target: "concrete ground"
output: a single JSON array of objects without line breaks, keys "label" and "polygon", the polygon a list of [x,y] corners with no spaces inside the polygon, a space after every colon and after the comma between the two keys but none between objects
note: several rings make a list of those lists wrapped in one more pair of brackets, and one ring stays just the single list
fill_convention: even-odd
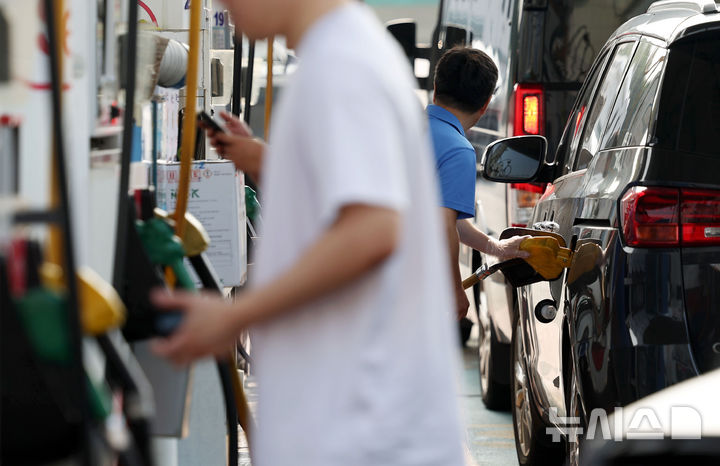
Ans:
[{"label": "concrete ground", "polygon": [[463,352],[464,367],[460,400],[463,414],[466,439],[466,462],[468,466],[506,466],[518,464],[515,448],[512,423],[512,416],[510,412],[499,412],[487,410],[482,402],[478,371],[477,340],[474,336]]}]

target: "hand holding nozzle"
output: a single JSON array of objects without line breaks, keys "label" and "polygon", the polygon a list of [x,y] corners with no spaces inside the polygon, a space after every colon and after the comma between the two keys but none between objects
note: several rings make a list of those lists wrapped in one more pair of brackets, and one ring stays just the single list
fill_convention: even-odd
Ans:
[{"label": "hand holding nozzle", "polygon": [[[524,253],[520,258],[526,262],[540,275],[546,280],[553,280],[559,277],[563,270],[571,265],[573,254],[570,249],[562,247],[556,238],[548,236],[526,237],[510,238],[515,241],[506,243],[511,244],[519,242],[518,250]],[[490,266],[484,264],[469,277],[463,281],[463,287],[467,289],[510,264],[515,263],[515,259],[509,259]]]},{"label": "hand holding nozzle", "polygon": [[530,236],[515,236],[502,240],[498,240],[492,239],[490,255],[497,257],[501,262],[515,258],[524,258],[529,257],[530,253],[522,249],[521,246],[526,239],[531,238]]}]

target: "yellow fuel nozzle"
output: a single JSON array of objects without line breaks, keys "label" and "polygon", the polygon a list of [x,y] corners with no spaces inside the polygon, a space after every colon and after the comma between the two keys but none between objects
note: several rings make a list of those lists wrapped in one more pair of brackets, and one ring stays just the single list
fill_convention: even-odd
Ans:
[{"label": "yellow fuel nozzle", "polygon": [[570,249],[561,247],[557,239],[549,236],[529,237],[521,243],[519,249],[523,251],[528,252],[530,256],[523,259],[539,274],[544,278],[550,280],[557,278],[562,272],[564,268],[570,267],[573,253]]},{"label": "yellow fuel nozzle", "polygon": [[[534,236],[523,240],[519,246],[520,250],[529,253],[529,257],[521,259],[528,263],[544,280],[554,280],[560,277],[563,269],[570,267],[573,259],[573,251],[560,245],[558,238],[551,236]],[[463,289],[469,288],[501,269],[507,274],[507,268],[515,265],[520,259],[511,259],[491,266],[484,264],[463,281]]]},{"label": "yellow fuel nozzle", "polygon": [[[77,282],[83,332],[87,335],[100,335],[123,325],[126,315],[126,309],[120,297],[114,288],[89,267],[80,267],[77,271]],[[61,267],[50,262],[46,262],[41,266],[40,273],[44,286],[57,291],[61,291],[65,288],[64,272]]]},{"label": "yellow fuel nozzle", "polygon": [[[210,243],[209,235],[200,221],[187,211],[185,214],[185,230],[184,235],[181,241],[185,250],[186,256],[191,257],[196,256],[204,252],[208,247]],[[156,208],[154,212],[155,217],[171,222],[173,218],[173,214],[168,213],[162,209]]]}]

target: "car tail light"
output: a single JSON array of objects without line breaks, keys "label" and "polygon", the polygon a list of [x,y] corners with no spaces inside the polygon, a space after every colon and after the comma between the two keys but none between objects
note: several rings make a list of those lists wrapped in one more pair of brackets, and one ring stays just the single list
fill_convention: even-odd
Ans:
[{"label": "car tail light", "polygon": [[515,107],[514,130],[514,135],[538,135],[544,133],[544,91],[542,85],[530,84],[517,84],[515,90]]},{"label": "car tail light", "polygon": [[720,191],[682,189],[681,194],[681,234],[682,244],[688,246],[720,245]]},{"label": "car tail light", "polygon": [[679,239],[679,189],[668,188],[633,187],[625,193],[621,201],[622,226],[626,243],[630,246],[641,247],[666,247],[678,245]]},{"label": "car tail light", "polygon": [[633,247],[668,247],[720,245],[720,191],[636,186],[627,191],[620,202],[621,225],[626,244]]},{"label": "car tail light", "polygon": [[[530,135],[544,135],[545,126],[544,91],[542,85],[532,84],[520,84],[515,85],[515,96],[513,130],[513,136]],[[508,223],[514,227],[525,227],[532,216],[533,209],[545,189],[545,185],[531,184],[512,184],[508,189],[510,205]]]}]

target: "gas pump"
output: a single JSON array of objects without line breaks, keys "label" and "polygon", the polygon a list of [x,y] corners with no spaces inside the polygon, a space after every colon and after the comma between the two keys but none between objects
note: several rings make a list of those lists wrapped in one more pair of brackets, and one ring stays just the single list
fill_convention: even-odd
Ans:
[{"label": "gas pump", "polygon": [[[144,73],[138,66],[138,10],[135,1],[128,1],[124,45],[120,48],[109,26],[121,12],[108,0],[95,18],[103,24],[103,62],[96,70],[104,75],[96,83],[100,95],[95,107],[105,126],[91,135],[103,157],[111,152],[112,137],[123,141],[119,153],[119,183],[118,210],[111,286],[96,273],[75,263],[74,243],[68,175],[72,166],[67,158],[65,126],[74,126],[61,109],[63,94],[69,86],[63,80],[61,51],[66,18],[63,0],[42,0],[43,14],[47,18],[53,145],[52,201],[47,209],[28,208],[11,198],[17,195],[18,165],[27,149],[18,150],[17,133],[21,120],[1,116],[2,138],[9,136],[15,143],[2,145],[0,188],[0,297],[2,377],[2,435],[1,462],[40,464],[69,459],[72,464],[103,464],[152,465],[159,457],[152,449],[159,422],[182,424],[190,394],[190,372],[176,371],[158,385],[146,363],[141,341],[170,333],[180,324],[182,315],[155,311],[147,298],[152,289],[167,287],[196,288],[196,278],[204,290],[223,293],[222,285],[207,256],[208,236],[200,223],[186,211],[191,162],[196,153],[195,96],[187,92],[180,161],[183,166],[177,208],[169,214],[156,210],[153,188],[139,189],[131,184],[140,134],[145,122],[137,119],[136,96],[147,89],[136,88],[136,75]],[[253,422],[230,350],[216,365],[224,406],[228,443],[226,457],[230,464],[238,463],[238,422],[247,435],[252,429]],[[166,71],[165,55],[186,56],[188,70],[181,75],[169,73],[163,83],[185,84],[188,89],[197,89],[202,11],[202,0],[190,0],[189,48],[168,40],[174,51],[157,57],[156,65]],[[245,89],[240,82],[242,59],[235,64],[233,110],[239,114],[243,89],[246,97],[246,120],[249,114],[253,59],[249,61]],[[0,28],[0,60],[10,61],[14,48],[5,27]],[[173,398],[175,394],[182,407],[172,413],[155,401]],[[122,50],[122,80],[114,77],[115,50]],[[113,98],[111,91],[119,82],[124,88],[124,99]],[[6,20],[6,4],[0,2],[0,23]],[[7,80],[0,74],[0,92]]]},{"label": "gas pump", "polygon": [[[196,147],[196,103],[189,90],[187,97],[182,124],[182,142],[180,150],[180,173],[175,212],[169,215],[155,210],[153,190],[136,190],[132,197],[128,197],[133,146],[134,84],[137,40],[136,21],[130,20],[127,44],[127,76],[125,80],[128,84],[121,166],[121,178],[118,205],[119,218],[116,237],[115,270],[116,289],[121,290],[130,309],[129,320],[125,335],[132,341],[171,333],[180,323],[181,315],[154,312],[148,296],[154,287],[179,287],[194,291],[195,285],[183,262],[183,257],[190,257],[190,262],[207,290],[219,292],[223,291],[209,262],[202,254],[208,241],[201,224],[187,214],[191,169]],[[217,362],[225,403],[229,443],[227,457],[231,465],[238,463],[237,433],[238,417],[246,434],[250,431],[250,417],[241,384],[236,381],[237,375],[232,359],[226,358]],[[159,371],[148,372],[155,388],[163,392],[161,396],[156,396],[159,413],[168,412],[162,405],[166,400],[177,401],[176,409],[182,409],[188,398],[190,371],[175,371],[161,368],[169,365],[146,353],[141,356],[145,363],[161,369],[162,377],[153,377]],[[197,89],[201,4],[200,0],[191,0],[190,5],[190,22],[188,55],[185,81],[187,90]],[[184,415],[175,421],[185,425]],[[184,427],[169,429],[182,432]]]},{"label": "gas pump", "polygon": [[[143,433],[136,429],[130,436],[117,406],[122,405],[123,385],[141,384],[132,374],[133,370],[121,361],[112,342],[100,346],[107,365],[107,373],[121,374],[116,378],[108,377],[87,359],[98,351],[86,352],[87,336],[97,336],[98,340],[107,339],[107,334],[123,322],[125,309],[112,288],[89,270],[79,271],[75,264],[61,103],[62,93],[62,60],[59,48],[63,10],[63,1],[44,0],[43,6],[47,21],[50,72],[53,145],[52,153],[51,200],[48,210],[27,210],[10,201],[3,205],[0,233],[0,299],[2,303],[2,369],[5,374],[2,378],[2,460],[7,463],[40,464],[53,461],[72,459],[79,464],[102,464],[114,457],[124,458],[127,464],[144,464]],[[42,252],[39,242],[22,236],[28,229],[25,225],[44,225],[49,231],[46,253]],[[143,418],[147,411],[135,408],[131,421]]]}]

